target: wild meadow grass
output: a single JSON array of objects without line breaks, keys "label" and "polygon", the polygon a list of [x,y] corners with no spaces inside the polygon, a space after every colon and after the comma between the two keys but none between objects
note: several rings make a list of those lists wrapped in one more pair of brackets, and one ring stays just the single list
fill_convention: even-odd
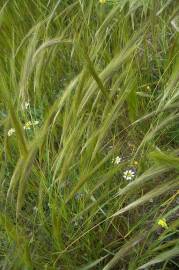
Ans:
[{"label": "wild meadow grass", "polygon": [[124,270],[147,269],[173,270],[179,268],[179,116],[179,0],[113,0],[109,1],[87,0],[68,1],[52,0],[1,0],[0,5],[0,195],[0,269],[5,270],[76,270],[98,269],[103,270],[115,269]]}]

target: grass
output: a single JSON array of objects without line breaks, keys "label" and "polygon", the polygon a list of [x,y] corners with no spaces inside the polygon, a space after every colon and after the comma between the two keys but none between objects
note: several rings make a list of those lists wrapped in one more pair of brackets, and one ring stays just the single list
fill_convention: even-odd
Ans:
[{"label": "grass", "polygon": [[[179,66],[178,1],[131,0],[121,1],[108,1],[101,5],[98,0],[57,1],[53,0],[25,1],[2,1],[0,5],[0,51],[0,187],[0,269],[25,270],[40,269],[49,270],[62,269],[66,270],[109,269],[129,270],[142,269],[176,269],[179,265],[178,215],[179,185],[179,130],[178,126]],[[132,170],[136,175],[127,180],[124,176],[124,172]]]}]

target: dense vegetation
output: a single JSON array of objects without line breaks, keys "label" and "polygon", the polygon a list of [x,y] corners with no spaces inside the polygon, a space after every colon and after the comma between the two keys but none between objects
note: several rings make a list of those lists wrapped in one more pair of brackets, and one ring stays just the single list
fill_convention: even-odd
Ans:
[{"label": "dense vegetation", "polygon": [[0,11],[0,171],[0,269],[5,270],[56,270],[92,269],[96,270],[175,269],[179,268],[179,111],[179,0],[115,0],[111,1],[95,0],[13,0],[5,1],[1,0]]}]

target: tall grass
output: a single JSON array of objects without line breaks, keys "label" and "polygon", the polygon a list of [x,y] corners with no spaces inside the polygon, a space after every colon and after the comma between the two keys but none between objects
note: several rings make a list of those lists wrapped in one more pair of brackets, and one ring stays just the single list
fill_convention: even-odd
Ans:
[{"label": "tall grass", "polygon": [[[87,269],[130,269],[177,269],[179,254],[178,227],[179,148],[178,150],[179,134],[178,123],[179,73],[178,6],[178,1],[148,0],[107,1],[101,5],[98,0],[56,1],[52,0],[30,1],[2,1],[0,12],[0,26],[1,30],[0,43],[0,155],[0,205],[1,209],[0,220],[0,269],[47,269]],[[125,179],[125,173],[131,170],[134,176],[129,179]]]}]

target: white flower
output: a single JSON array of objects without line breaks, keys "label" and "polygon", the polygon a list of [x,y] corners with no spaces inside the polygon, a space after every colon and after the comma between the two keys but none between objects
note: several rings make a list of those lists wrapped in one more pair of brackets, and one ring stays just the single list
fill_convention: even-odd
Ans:
[{"label": "white flower", "polygon": [[131,180],[133,180],[131,179],[135,177],[135,173],[131,168],[130,170],[126,170],[123,174],[123,178],[130,181]]},{"label": "white flower", "polygon": [[24,126],[25,131],[26,130],[30,130],[31,128],[31,126],[36,125],[40,124],[39,123],[39,121],[35,120],[37,121],[32,121],[34,122],[30,121],[26,122]]},{"label": "white flower", "polygon": [[25,110],[26,108],[27,110],[30,105],[30,103],[29,102],[25,102],[24,106]]},{"label": "white flower", "polygon": [[16,129],[12,128],[10,130],[9,128],[8,134],[7,132],[8,136],[11,136],[14,132],[15,134],[15,130]]},{"label": "white flower", "polygon": [[27,121],[29,122],[25,123],[24,128],[25,130],[29,130],[31,127],[32,126],[32,122],[31,121]]},{"label": "white flower", "polygon": [[22,103],[22,108],[23,110],[27,110],[30,106],[30,103],[26,101],[23,105]]},{"label": "white flower", "polygon": [[112,163],[114,163],[118,165],[120,162],[121,164],[122,158],[118,156],[112,160]]},{"label": "white flower", "polygon": [[39,123],[39,121],[37,120],[33,122],[34,125],[38,125]]}]

